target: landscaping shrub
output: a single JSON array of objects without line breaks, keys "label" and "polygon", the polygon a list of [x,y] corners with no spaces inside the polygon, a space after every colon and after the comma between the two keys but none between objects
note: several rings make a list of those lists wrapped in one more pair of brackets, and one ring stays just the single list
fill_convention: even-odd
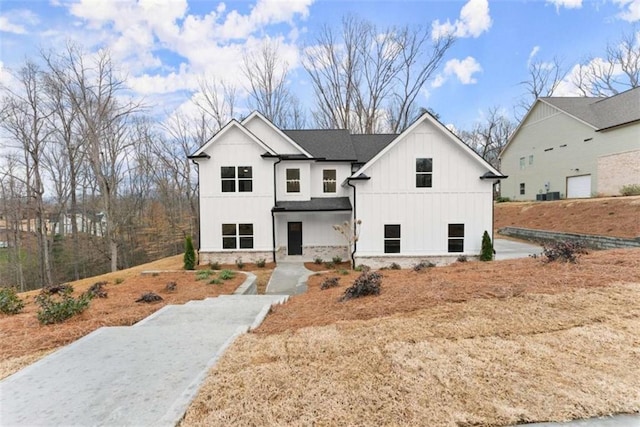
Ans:
[{"label": "landscaping shrub", "polygon": [[219,262],[215,261],[211,261],[209,264],[209,268],[212,270],[220,270],[220,266]]},{"label": "landscaping shrub", "polygon": [[344,294],[341,299],[342,302],[350,299],[362,297],[370,295],[380,295],[380,288],[382,277],[379,273],[369,271],[365,271],[358,277],[350,287],[346,289]]},{"label": "landscaping shrub", "polygon": [[509,202],[512,200],[508,197],[503,197],[501,196],[496,198],[496,202],[499,203]]},{"label": "landscaping shrub", "polygon": [[462,255],[458,257],[456,261],[462,263],[463,263],[468,261],[467,257],[468,256]]},{"label": "landscaping shrub", "polygon": [[185,251],[183,259],[184,263],[184,270],[195,270],[196,261],[195,248],[194,250],[193,242],[191,236],[186,236],[185,241]]},{"label": "landscaping shrub", "polygon": [[139,298],[134,302],[141,303],[153,303],[161,301],[163,301],[163,298],[159,295],[156,294],[152,292],[147,292],[149,293],[142,294],[140,298]]},{"label": "landscaping shrub", "polygon": [[24,307],[24,303],[17,294],[15,289],[11,288],[0,288],[0,312],[4,314],[12,315],[20,313]]},{"label": "landscaping shrub", "polygon": [[115,280],[115,284],[122,284],[124,281],[124,279],[122,278],[116,278]]},{"label": "landscaping shrub", "polygon": [[218,278],[215,278],[211,280],[207,283],[210,284],[221,284],[224,282]]},{"label": "landscaping shrub", "polygon": [[256,266],[259,268],[264,268],[266,264],[266,260],[263,258],[261,258],[256,261]]},{"label": "landscaping shrub", "polygon": [[42,324],[47,324],[60,323],[86,310],[89,306],[91,298],[90,293],[84,293],[77,298],[72,297],[72,293],[70,285],[65,291],[55,294],[56,295],[42,291],[35,299],[36,303],[40,308],[37,313],[37,319]]},{"label": "landscaping shrub", "polygon": [[342,262],[342,258],[339,256],[335,256],[332,258],[332,262],[335,264],[340,264]]},{"label": "landscaping shrub", "polygon": [[335,266],[336,265],[332,262],[326,262],[324,263],[325,267],[325,268],[329,269],[333,269]]},{"label": "landscaping shrub", "polygon": [[319,265],[323,263],[323,262],[322,258],[318,257],[314,257],[313,262],[315,263],[313,264]]},{"label": "landscaping shrub", "polygon": [[563,262],[576,263],[580,255],[588,253],[584,245],[578,241],[557,241],[543,245],[542,257],[542,261],[546,263],[557,261]]},{"label": "landscaping shrub", "polygon": [[424,269],[432,268],[436,266],[434,263],[426,261],[421,261],[413,266],[413,270],[416,272],[420,272],[426,270]]},{"label": "landscaping shrub", "polygon": [[356,266],[354,270],[359,272],[368,271],[371,269],[370,267],[364,264],[359,264],[361,265]]},{"label": "landscaping shrub", "polygon": [[234,278],[235,276],[235,272],[225,269],[220,272],[218,276],[219,276],[220,279],[225,280],[229,280]]},{"label": "landscaping shrub", "polygon": [[63,284],[55,285],[47,286],[49,287],[44,287],[41,292],[49,295],[69,293],[72,293],[74,289],[72,285],[65,283]]},{"label": "landscaping shrub", "polygon": [[242,270],[243,269],[245,265],[242,259],[243,258],[237,258],[235,262],[236,265],[238,269]]},{"label": "landscaping shrub", "polygon": [[165,291],[169,292],[173,292],[176,291],[177,287],[177,283],[174,281],[170,281],[172,282],[168,282],[165,287]]},{"label": "landscaping shrub", "polygon": [[394,270],[400,270],[401,268],[401,267],[398,263],[392,262],[394,263],[390,264],[389,269]]},{"label": "landscaping shrub", "polygon": [[210,270],[201,270],[196,273],[196,279],[197,281],[204,280],[208,279],[212,274],[212,271]]},{"label": "landscaping shrub", "polygon": [[640,184],[630,184],[623,186],[620,190],[620,194],[624,196],[633,196],[640,195]]},{"label": "landscaping shrub", "polygon": [[482,240],[480,258],[479,256],[480,261],[492,261],[493,259],[494,251],[491,239],[486,229],[483,234]]},{"label": "landscaping shrub", "polygon": [[336,287],[339,285],[339,278],[337,277],[329,277],[322,282],[321,285],[320,289],[323,290],[331,288]]},{"label": "landscaping shrub", "polygon": [[107,285],[107,281],[101,281],[93,284],[86,292],[92,300],[94,297],[103,298],[107,298],[107,293],[105,289],[103,288]]}]

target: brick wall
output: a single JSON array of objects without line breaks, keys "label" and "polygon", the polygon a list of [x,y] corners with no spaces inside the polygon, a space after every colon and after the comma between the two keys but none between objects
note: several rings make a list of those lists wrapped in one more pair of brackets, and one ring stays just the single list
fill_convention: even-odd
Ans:
[{"label": "brick wall", "polygon": [[640,184],[640,150],[626,152],[602,156],[597,159],[597,191],[598,195],[619,195],[622,186],[630,184]]}]

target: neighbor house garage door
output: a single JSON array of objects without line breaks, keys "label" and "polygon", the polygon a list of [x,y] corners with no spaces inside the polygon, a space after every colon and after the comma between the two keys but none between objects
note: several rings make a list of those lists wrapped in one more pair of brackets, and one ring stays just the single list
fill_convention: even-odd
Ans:
[{"label": "neighbor house garage door", "polygon": [[567,198],[587,198],[591,197],[591,175],[582,175],[584,176],[570,177],[567,178]]}]

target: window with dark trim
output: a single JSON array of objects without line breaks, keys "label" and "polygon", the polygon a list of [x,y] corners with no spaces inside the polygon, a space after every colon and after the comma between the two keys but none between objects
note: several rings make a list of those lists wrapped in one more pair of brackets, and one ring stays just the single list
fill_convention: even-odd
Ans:
[{"label": "window with dark trim", "polygon": [[401,229],[400,225],[384,225],[384,253],[400,253],[400,249]]},{"label": "window with dark trim", "polygon": [[519,193],[520,195],[524,195],[525,193],[525,183],[520,183],[519,186]]},{"label": "window with dark trim", "polygon": [[323,170],[323,193],[336,193],[336,169],[331,169],[329,170]]},{"label": "window with dark trim", "polygon": [[253,224],[222,224],[222,237],[223,249],[251,249],[254,247],[253,236]]},{"label": "window with dark trim", "polygon": [[433,163],[432,158],[416,158],[416,188],[432,188],[432,181]]},{"label": "window with dark trim", "polygon": [[221,166],[221,176],[222,192],[236,192],[236,188],[238,192],[252,192],[252,166],[241,166],[237,167],[229,166]]},{"label": "window with dark trim", "polygon": [[286,169],[286,193],[300,193],[300,169]]},{"label": "window with dark trim", "polygon": [[464,224],[448,224],[448,252],[464,252]]}]

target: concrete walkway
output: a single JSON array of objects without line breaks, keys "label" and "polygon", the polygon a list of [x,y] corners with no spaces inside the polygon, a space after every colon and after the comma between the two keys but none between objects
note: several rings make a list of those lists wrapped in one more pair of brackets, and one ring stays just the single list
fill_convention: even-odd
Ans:
[{"label": "concrete walkway", "polygon": [[542,247],[537,245],[504,239],[495,238],[493,244],[496,252],[495,259],[500,260],[519,258],[525,258],[531,255],[539,255],[542,251]]},{"label": "concrete walkway", "polygon": [[532,423],[519,425],[518,427],[636,427],[640,426],[640,414],[626,414],[622,415],[619,415],[586,419],[555,423],[550,422],[548,423]]},{"label": "concrete walkway", "polygon": [[304,267],[304,264],[301,260],[300,262],[279,262],[273,272],[267,285],[265,293],[268,294],[295,295],[303,293],[307,290],[307,283],[308,277],[314,273]]},{"label": "concrete walkway", "polygon": [[173,426],[180,420],[210,368],[237,336],[260,324],[272,305],[284,302],[288,297],[284,295],[228,295],[180,305],[168,305],[132,327],[104,327],[55,352],[0,382],[0,426]]}]

